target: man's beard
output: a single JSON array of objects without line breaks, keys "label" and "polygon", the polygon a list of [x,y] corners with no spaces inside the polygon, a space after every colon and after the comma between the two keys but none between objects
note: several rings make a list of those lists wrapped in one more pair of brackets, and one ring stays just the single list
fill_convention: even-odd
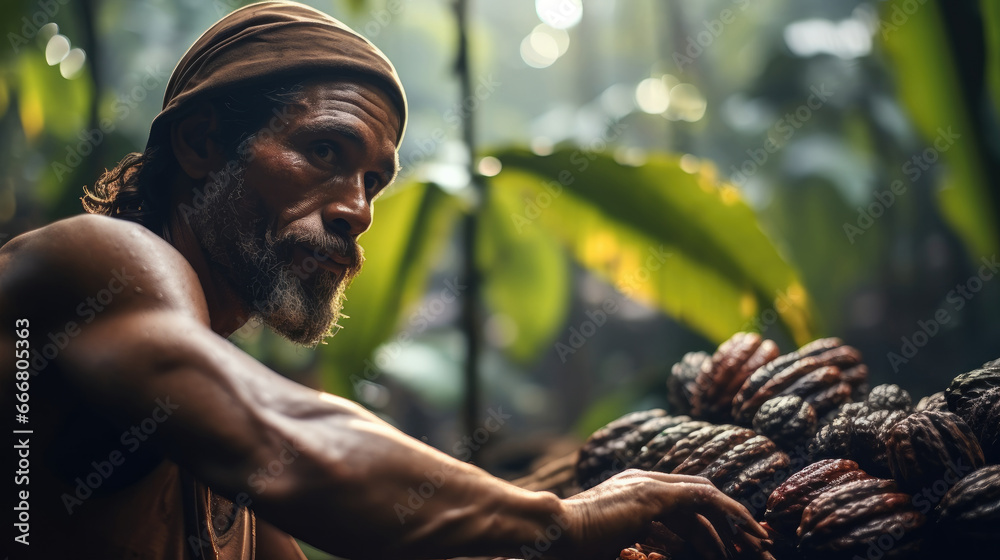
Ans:
[{"label": "man's beard", "polygon": [[[273,225],[266,222],[261,208],[255,211],[245,196],[244,179],[247,163],[242,160],[223,171],[214,182],[206,183],[204,205],[189,218],[191,226],[214,267],[222,272],[232,288],[248,307],[251,314],[250,320],[260,321],[279,334],[298,344],[315,346],[338,330],[346,287],[360,271],[364,258],[362,249],[351,237],[330,232],[292,231],[276,236]],[[331,254],[349,262],[341,276],[320,266]],[[292,265],[295,248],[309,247],[309,256],[298,265]]]}]

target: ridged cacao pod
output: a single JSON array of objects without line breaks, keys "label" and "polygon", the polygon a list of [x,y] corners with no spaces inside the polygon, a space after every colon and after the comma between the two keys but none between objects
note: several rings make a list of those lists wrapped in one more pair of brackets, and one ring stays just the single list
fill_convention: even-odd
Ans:
[{"label": "ridged cacao pod", "polygon": [[986,459],[988,463],[1000,463],[1000,387],[987,390],[980,397],[973,400],[965,407],[957,412],[968,424],[977,438],[982,448]]},{"label": "ridged cacao pod", "polygon": [[969,472],[984,465],[984,457],[979,444],[968,425],[958,416],[950,412],[926,411],[912,414],[896,423],[889,431],[886,444],[888,463],[891,473],[904,489],[915,493],[931,488],[939,481],[952,484]]},{"label": "ridged cacao pod", "polygon": [[665,429],[648,441],[643,447],[633,462],[627,466],[631,468],[650,470],[680,441],[697,430],[711,426],[709,422],[699,421],[686,421]]},{"label": "ridged cacao pod", "polygon": [[712,357],[711,363],[702,366],[696,379],[691,398],[691,416],[713,422],[731,422],[732,401],[737,392],[753,372],[778,356],[779,350],[774,341],[762,339],[758,333],[735,333],[730,339],[721,344]]},{"label": "ridged cacao pod", "polygon": [[655,464],[651,470],[670,473],[686,459],[692,453],[718,435],[737,427],[727,424],[722,425],[712,425],[696,430],[677,442],[672,448],[663,455],[659,462]]},{"label": "ridged cacao pod", "polygon": [[967,475],[954,485],[941,500],[935,511],[939,532],[947,542],[949,550],[959,558],[994,558],[1000,545],[1000,482],[1000,465],[990,465]]},{"label": "ridged cacao pod", "polygon": [[728,454],[722,456],[700,474],[714,483],[723,493],[746,506],[758,521],[763,519],[767,498],[794,470],[790,457],[764,436],[756,436],[737,447]]},{"label": "ridged cacao pod", "polygon": [[964,419],[978,439],[989,463],[1000,463],[1000,359],[986,364],[982,368],[957,376],[946,391],[946,397],[949,409]]},{"label": "ridged cacao pod", "polygon": [[916,412],[927,410],[945,411],[949,410],[947,401],[944,390],[922,398],[920,400],[914,408]]},{"label": "ridged cacao pod", "polygon": [[829,558],[846,559],[855,556],[874,558],[904,558],[919,550],[923,544],[920,530],[927,519],[911,505],[911,495],[898,492],[893,481],[881,479],[865,479],[838,485],[820,494],[804,510],[798,531],[800,551],[808,558]]},{"label": "ridged cacao pod", "polygon": [[[851,399],[854,384],[861,384],[867,377],[867,369],[861,362],[861,354],[852,347],[844,345],[838,338],[828,338],[814,341],[791,353],[775,359],[752,373],[736,394],[732,403],[732,416],[740,425],[749,425],[759,408],[767,401],[777,396],[794,395],[801,397],[815,408],[818,415],[823,415]],[[845,370],[851,370],[851,377],[844,376]]]},{"label": "ridged cacao pod", "polygon": [[648,420],[637,427],[621,436],[616,442],[620,442],[620,452],[618,456],[624,466],[622,470],[635,461],[644,446],[654,437],[664,430],[691,420],[689,416],[660,416]]},{"label": "ridged cacao pod", "polygon": [[883,384],[872,388],[865,401],[869,409],[874,410],[901,410],[907,412],[912,411],[912,399],[910,395],[906,390],[895,384]]},{"label": "ridged cacao pod", "polygon": [[872,477],[860,469],[856,462],[844,459],[826,459],[810,465],[790,477],[770,494],[767,503],[764,518],[777,532],[793,535],[801,521],[802,514],[807,505],[822,493],[839,485]]},{"label": "ridged cacao pod", "polygon": [[686,456],[671,472],[675,474],[697,475],[718,458],[738,445],[757,435],[751,430],[740,427],[733,426],[720,432]]},{"label": "ridged cacao pod", "polygon": [[865,404],[859,403],[855,406],[844,406],[833,422],[821,428],[810,442],[808,447],[811,460],[816,461],[828,458],[844,458],[856,461],[864,471],[876,477],[887,478],[891,476],[886,455],[886,446],[887,430],[908,414],[904,411],[870,410]]},{"label": "ridged cacao pod", "polygon": [[791,395],[774,398],[764,403],[755,415],[752,422],[753,428],[756,432],[769,438],[785,450],[789,451],[806,442],[815,434],[817,427],[817,416],[814,408],[800,397]]},{"label": "ridged cacao pod", "polygon": [[667,383],[668,389],[668,399],[673,413],[687,415],[691,413],[692,394],[696,391],[696,379],[703,368],[711,368],[712,355],[705,352],[690,352],[684,355],[681,361],[672,366],[671,373]]},{"label": "ridged cacao pod", "polygon": [[[728,496],[747,505],[758,519],[762,518],[767,496],[789,475],[790,457],[764,436],[754,435],[717,456],[699,471],[692,468],[686,469],[685,473],[706,478]],[[680,474],[678,469],[674,473]]]},{"label": "ridged cacao pod", "polygon": [[666,411],[662,409],[651,409],[627,414],[609,423],[592,434],[580,449],[576,469],[578,483],[584,489],[594,486],[625,468],[625,459],[623,455],[624,443],[618,440],[651,419],[666,416]]},{"label": "ridged cacao pod", "polygon": [[964,407],[967,401],[974,399],[993,387],[1000,387],[1000,359],[983,365],[978,369],[956,376],[945,391],[950,409],[955,412]]}]

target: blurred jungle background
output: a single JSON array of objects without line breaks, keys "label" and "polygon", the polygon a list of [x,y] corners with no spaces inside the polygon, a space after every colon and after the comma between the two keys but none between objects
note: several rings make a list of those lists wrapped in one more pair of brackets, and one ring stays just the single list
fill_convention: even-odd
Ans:
[{"label": "blurred jungle background", "polygon": [[[502,475],[514,476],[540,455],[565,450],[605,422],[629,410],[667,405],[665,383],[671,366],[687,351],[710,350],[738,330],[757,330],[779,342],[785,352],[819,336],[838,336],[863,351],[874,383],[896,382],[918,397],[943,389],[949,379],[1000,355],[999,219],[1000,215],[1000,4],[987,0],[901,0],[881,2],[798,0],[309,0],[367,36],[393,60],[408,92],[412,114],[400,154],[404,170],[394,190],[377,203],[375,227],[361,238],[369,261],[348,295],[346,329],[316,351],[294,348],[267,331],[248,325],[231,339],[284,375],[360,401],[414,436]],[[219,17],[245,3],[235,0],[6,0],[0,7],[4,37],[0,58],[0,241],[80,211],[81,189],[128,152],[141,149],[172,69],[187,47]]]}]

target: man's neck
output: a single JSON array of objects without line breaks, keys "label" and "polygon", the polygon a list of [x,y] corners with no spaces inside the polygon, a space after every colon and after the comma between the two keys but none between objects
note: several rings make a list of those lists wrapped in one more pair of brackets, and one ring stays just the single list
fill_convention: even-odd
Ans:
[{"label": "man's neck", "polygon": [[187,221],[180,214],[178,209],[182,207],[178,200],[174,202],[166,224],[166,239],[176,250],[182,254],[198,275],[202,290],[207,302],[212,330],[223,337],[227,337],[245,324],[249,318],[249,309],[242,301],[222,274],[213,266]]}]

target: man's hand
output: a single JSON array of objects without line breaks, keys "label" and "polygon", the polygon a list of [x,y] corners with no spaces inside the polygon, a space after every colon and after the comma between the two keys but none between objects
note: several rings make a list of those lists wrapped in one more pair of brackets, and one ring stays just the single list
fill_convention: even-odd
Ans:
[{"label": "man's hand", "polygon": [[643,539],[654,521],[658,521],[692,545],[700,557],[711,559],[735,556],[737,548],[746,557],[770,558],[761,541],[767,539],[767,533],[752,517],[745,507],[722,493],[705,478],[643,471],[630,469],[587,491],[563,501],[568,528],[566,543],[555,543],[554,550],[558,556],[612,559],[623,548]]}]

